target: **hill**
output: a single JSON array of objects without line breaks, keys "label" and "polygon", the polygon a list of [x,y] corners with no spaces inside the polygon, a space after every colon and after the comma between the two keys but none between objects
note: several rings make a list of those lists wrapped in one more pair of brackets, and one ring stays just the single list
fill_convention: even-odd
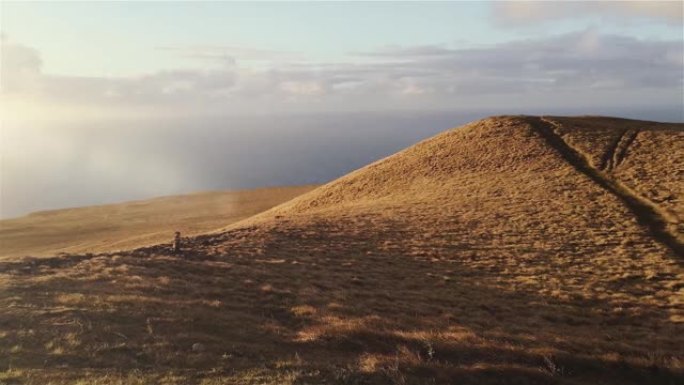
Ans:
[{"label": "hill", "polygon": [[196,235],[208,232],[256,214],[295,197],[314,188],[316,186],[296,186],[247,190],[207,192],[106,205],[56,210],[33,213],[21,218],[0,220],[0,258],[53,255],[59,253],[80,253],[122,250],[160,243],[172,239],[174,231],[181,231],[183,235]]},{"label": "hill", "polygon": [[684,278],[681,229],[684,158],[684,125],[595,117],[543,117],[513,116],[486,119],[440,134],[263,213],[226,227],[223,231],[191,239],[183,255],[171,255],[167,244],[113,254],[66,256],[1,264],[0,319],[0,362],[11,368],[5,378],[37,383],[49,379],[56,383],[88,379],[86,383],[319,384],[586,384],[675,384],[684,380]]}]

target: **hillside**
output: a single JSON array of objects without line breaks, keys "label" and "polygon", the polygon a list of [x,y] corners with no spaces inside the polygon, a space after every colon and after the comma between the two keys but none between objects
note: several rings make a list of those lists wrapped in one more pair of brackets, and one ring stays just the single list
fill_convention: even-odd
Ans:
[{"label": "hillside", "polygon": [[599,117],[508,117],[487,118],[446,132],[379,161],[263,213],[228,226],[223,231],[193,238],[182,256],[171,255],[167,244],[112,254],[62,256],[49,259],[0,263],[0,333],[0,371],[5,365],[7,381],[68,383],[86,379],[91,383],[200,384],[674,384],[684,381],[684,280],[682,244],[684,125]]},{"label": "hillside", "polygon": [[80,253],[122,250],[169,241],[173,236],[174,231],[181,231],[183,235],[196,235],[208,232],[256,214],[295,197],[314,188],[316,186],[297,186],[234,191],[207,192],[106,205],[38,212],[16,219],[0,220],[0,258],[53,255],[59,253]]}]

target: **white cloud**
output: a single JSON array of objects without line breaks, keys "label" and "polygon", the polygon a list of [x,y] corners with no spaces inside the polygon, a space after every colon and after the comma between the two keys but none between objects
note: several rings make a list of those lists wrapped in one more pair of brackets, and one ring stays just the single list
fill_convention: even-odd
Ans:
[{"label": "white cloud", "polygon": [[[562,95],[596,97],[601,90],[618,95],[612,104],[639,99],[645,90],[664,96],[647,102],[656,104],[681,94],[684,65],[682,58],[684,54],[681,41],[648,41],[630,37],[602,34],[591,29],[580,32],[532,40],[522,40],[481,48],[453,49],[439,46],[387,47],[370,52],[353,54],[347,63],[270,62],[264,67],[228,65],[210,70],[172,70],[132,77],[93,78],[56,76],[42,73],[39,53],[30,48],[3,42],[2,68],[3,72],[3,94],[32,103],[42,103],[106,109],[143,110],[156,114],[220,114],[276,111],[280,112],[316,110],[339,111],[365,109],[450,108],[513,98],[517,101],[534,94],[536,103],[564,103]],[[569,107],[584,100],[565,100]]]},{"label": "white cloud", "polygon": [[325,93],[325,88],[321,83],[314,81],[285,81],[280,84],[280,88],[284,91],[293,95],[314,96],[321,95]]},{"label": "white cloud", "polygon": [[552,22],[556,20],[577,18],[590,16],[621,23],[627,21],[647,21],[679,26],[683,25],[684,11],[684,3],[680,1],[506,1],[492,3],[492,14],[495,20],[503,25],[520,26],[532,23],[539,23]]}]

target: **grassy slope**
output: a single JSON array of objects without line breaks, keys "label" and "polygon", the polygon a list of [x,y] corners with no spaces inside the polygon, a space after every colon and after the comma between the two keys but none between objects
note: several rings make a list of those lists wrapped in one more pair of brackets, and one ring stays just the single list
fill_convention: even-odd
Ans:
[{"label": "grassy slope", "polygon": [[[668,182],[672,170],[682,170],[682,125],[659,126],[657,134],[649,130],[653,123],[559,118],[503,117],[476,122],[428,140],[227,229],[224,233],[197,237],[184,257],[170,256],[163,246],[110,255],[65,257],[0,265],[0,305],[8,310],[0,315],[0,363],[12,368],[4,376],[39,383],[46,377],[66,383],[85,378],[93,383],[130,382],[172,384],[309,384],[596,383],[618,384],[677,383],[683,379],[684,313],[682,256],[650,226],[666,215],[669,224],[661,229],[677,242],[677,213],[681,212],[681,184]],[[590,138],[582,124],[621,132],[628,123],[640,130],[617,166],[603,170],[591,161],[604,159],[619,136]],[[653,182],[669,197],[661,202],[646,194]],[[658,206],[656,211],[641,210],[635,205],[645,200]],[[647,178],[629,170],[647,168]]]},{"label": "grassy slope", "polygon": [[208,192],[107,205],[39,212],[24,217],[0,221],[0,258],[53,255],[59,252],[72,253],[99,252],[129,249],[171,241],[175,230],[181,231],[184,236],[205,233],[256,214],[311,190],[316,186],[298,186],[235,191]]}]

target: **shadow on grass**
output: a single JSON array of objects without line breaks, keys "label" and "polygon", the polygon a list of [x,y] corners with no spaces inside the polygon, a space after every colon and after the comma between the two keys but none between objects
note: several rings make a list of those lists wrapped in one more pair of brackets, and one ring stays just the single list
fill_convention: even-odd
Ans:
[{"label": "shadow on grass", "polygon": [[350,237],[341,230],[346,224],[318,223],[309,227],[295,227],[283,222],[267,231],[240,229],[224,235],[188,240],[186,253],[171,256],[164,245],[115,254],[75,255],[0,263],[0,370],[24,370],[40,378],[76,378],[138,371],[152,383],[161,383],[161,373],[179,372],[185,383],[233,383],[444,384],[651,383],[674,384],[682,380],[680,335],[681,327],[670,322],[667,310],[643,304],[640,319],[608,311],[613,305],[594,298],[563,300],[513,288],[495,271],[473,269],[460,261],[458,248],[448,244],[448,254],[434,248],[411,257],[392,250],[419,250],[430,242],[417,243],[402,224],[368,218],[360,226],[373,229]]}]

